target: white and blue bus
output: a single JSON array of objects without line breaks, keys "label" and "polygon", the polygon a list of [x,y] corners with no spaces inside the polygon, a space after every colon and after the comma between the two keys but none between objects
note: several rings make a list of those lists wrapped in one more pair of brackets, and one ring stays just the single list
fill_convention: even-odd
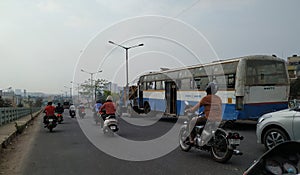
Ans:
[{"label": "white and blue bus", "polygon": [[223,104],[223,120],[234,120],[257,119],[263,114],[270,112],[288,108],[289,86],[289,81],[286,63],[283,59],[278,58],[274,56],[258,55],[253,56],[248,56],[226,60],[193,66],[188,67],[149,73],[140,76],[138,81],[136,95],[131,96],[130,99],[134,99],[132,105],[134,110],[140,113],[147,113],[151,111],[155,111],[162,112],[167,115],[176,116],[184,115],[185,101],[187,101],[192,105],[196,104],[200,99],[206,95],[205,88],[208,83],[212,81],[217,83],[219,90],[217,95],[221,97]]}]

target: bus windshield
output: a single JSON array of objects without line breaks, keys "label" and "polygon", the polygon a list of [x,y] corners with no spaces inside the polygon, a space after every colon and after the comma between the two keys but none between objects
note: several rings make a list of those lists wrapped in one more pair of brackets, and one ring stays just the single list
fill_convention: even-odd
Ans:
[{"label": "bus windshield", "polygon": [[285,63],[280,61],[262,60],[247,60],[246,67],[246,85],[284,85],[288,84],[288,79],[286,71]]}]

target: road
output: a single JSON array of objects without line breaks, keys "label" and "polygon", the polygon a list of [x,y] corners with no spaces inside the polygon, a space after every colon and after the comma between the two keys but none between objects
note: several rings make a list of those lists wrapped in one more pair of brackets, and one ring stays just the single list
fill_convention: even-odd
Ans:
[{"label": "road", "polygon": [[[184,152],[179,149],[178,145],[166,155],[156,156],[155,149],[158,152],[165,149],[156,148],[157,145],[140,146],[135,148],[140,156],[137,156],[132,153],[130,148],[125,145],[118,145],[117,140],[121,140],[125,138],[139,145],[140,142],[145,143],[149,140],[154,140],[166,134],[169,130],[177,125],[176,120],[172,119],[164,119],[157,122],[155,117],[146,119],[126,118],[120,121],[120,130],[116,136],[112,137],[104,136],[99,126],[95,124],[90,112],[84,119],[70,118],[65,111],[65,119],[64,123],[57,126],[52,134],[44,128],[41,122],[39,128],[27,157],[23,164],[23,169],[22,171],[24,175],[54,175],[63,175],[67,174],[78,175],[87,174],[91,175],[96,174],[177,174],[212,174],[216,175],[221,174],[240,174],[256,159],[264,152],[264,146],[256,144],[255,125],[251,124],[236,124],[236,127],[240,134],[245,137],[240,146],[240,150],[245,154],[241,156],[233,156],[231,160],[225,164],[221,164],[213,161],[208,152],[201,151],[193,149],[189,152]],[[165,139],[166,144],[177,142],[177,138]],[[112,150],[116,151],[113,153],[108,153]],[[182,119],[177,121],[181,123]],[[137,124],[141,126],[134,126]]]}]

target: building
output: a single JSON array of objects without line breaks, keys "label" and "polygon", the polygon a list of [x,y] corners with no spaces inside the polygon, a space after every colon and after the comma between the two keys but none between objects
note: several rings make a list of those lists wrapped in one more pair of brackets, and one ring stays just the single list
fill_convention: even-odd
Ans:
[{"label": "building", "polygon": [[296,79],[300,77],[300,56],[296,55],[291,56],[293,57],[288,57],[287,59],[288,67],[288,71],[290,79]]}]

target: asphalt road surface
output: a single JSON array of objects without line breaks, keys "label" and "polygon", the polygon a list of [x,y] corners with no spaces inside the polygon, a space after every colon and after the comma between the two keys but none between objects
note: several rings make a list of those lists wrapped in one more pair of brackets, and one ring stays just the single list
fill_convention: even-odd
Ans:
[{"label": "asphalt road surface", "polygon": [[[111,146],[110,148],[121,154],[126,155],[118,157],[104,152],[93,140],[97,140],[100,143],[114,143],[115,139],[125,138],[134,142],[141,142],[157,138],[167,133],[173,126],[177,125],[175,119],[164,119],[157,121],[155,117],[142,119],[130,118],[119,119],[120,123],[120,130],[117,134],[111,138],[103,135],[101,128],[94,121],[91,112],[88,112],[86,117],[83,119],[69,117],[67,112],[65,112],[63,124],[57,126],[51,134],[41,123],[27,157],[23,164],[24,169],[22,171],[24,175],[65,175],[70,174],[74,175],[125,174],[142,175],[165,174],[211,174],[215,175],[222,174],[242,174],[244,170],[248,167],[265,151],[263,146],[256,143],[255,128],[254,124],[241,123],[235,124],[235,128],[239,133],[245,137],[239,148],[244,154],[241,156],[233,156],[230,161],[224,164],[214,162],[211,158],[209,153],[195,149],[193,149],[189,152],[184,152],[178,147],[167,154],[151,160],[135,161],[126,159],[126,156],[130,157],[129,149],[120,145]],[[156,154],[147,147],[138,147],[138,151],[143,150],[147,156]],[[177,137],[169,141],[177,140]],[[183,119],[177,122],[182,123]],[[139,126],[135,126],[138,122]]]}]

